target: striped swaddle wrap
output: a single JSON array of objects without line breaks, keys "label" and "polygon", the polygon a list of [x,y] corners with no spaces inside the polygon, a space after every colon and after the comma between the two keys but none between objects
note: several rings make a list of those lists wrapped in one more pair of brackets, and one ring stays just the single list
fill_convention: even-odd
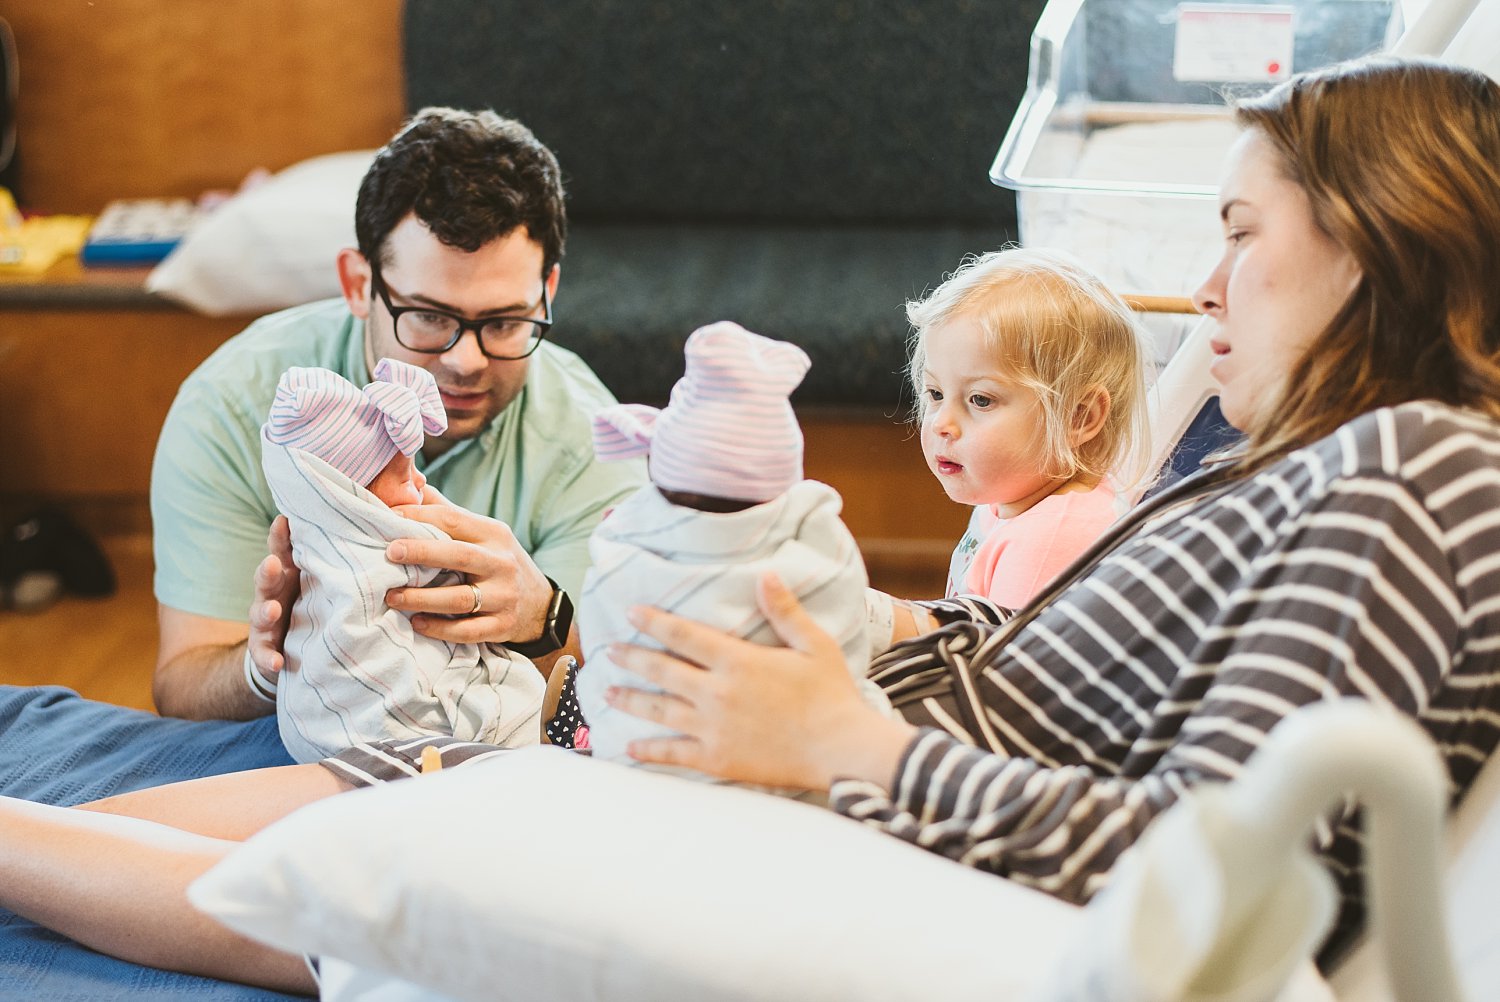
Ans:
[{"label": "striped swaddle wrap", "polygon": [[[385,556],[387,544],[400,538],[448,539],[440,529],[398,515],[343,471],[295,443],[312,446],[366,477],[373,477],[397,452],[420,449],[423,426],[432,427],[431,405],[418,390],[395,383],[374,383],[363,392],[328,370],[299,369],[287,373],[288,388],[262,433],[263,465],[277,507],[289,520],[301,585],[284,648],[287,669],[278,676],[277,709],[281,735],[289,753],[299,761],[314,761],[361,742],[439,734],[509,746],[538,743],[544,681],[529,660],[498,645],[448,643],[416,634],[406,614],[388,607],[383,597],[390,588],[446,585],[459,579],[453,572],[392,564]],[[377,366],[377,375],[401,371]]]},{"label": "striped swaddle wrap", "polygon": [[762,575],[771,570],[795,594],[813,620],[838,641],[851,672],[872,704],[889,706],[877,688],[862,684],[869,657],[865,600],[867,574],[856,542],[839,516],[842,500],[830,486],[804,479],[772,501],[731,514],[705,513],[671,504],[649,485],[614,509],[589,540],[592,565],[583,586],[578,615],[584,666],[578,677],[577,691],[595,757],[628,761],[624,750],[629,741],[673,733],[659,726],[608,707],[602,696],[611,685],[650,688],[607,657],[608,644],[622,642],[660,647],[624,619],[631,605],[654,606],[765,645],[782,646],[757,606],[757,586]]},{"label": "striped swaddle wrap", "polygon": [[[889,707],[883,695],[863,678],[869,657],[865,595],[868,578],[856,543],[839,517],[842,501],[832,487],[803,479],[803,438],[788,398],[810,366],[800,347],[756,335],[732,323],[717,323],[693,332],[685,345],[686,371],[665,409],[626,404],[601,411],[594,420],[595,452],[602,460],[647,456],[651,482],[612,511],[590,538],[591,563],[578,608],[584,660],[577,691],[595,757],[625,761],[628,742],[672,732],[609,708],[602,696],[611,685],[644,686],[607,657],[607,645],[619,641],[656,646],[627,623],[625,613],[633,605],[652,605],[766,645],[781,645],[757,606],[757,585],[766,571],[776,572],[816,622],[839,642],[850,669],[874,705]],[[755,503],[740,511],[710,513],[671,502],[661,491]]]}]

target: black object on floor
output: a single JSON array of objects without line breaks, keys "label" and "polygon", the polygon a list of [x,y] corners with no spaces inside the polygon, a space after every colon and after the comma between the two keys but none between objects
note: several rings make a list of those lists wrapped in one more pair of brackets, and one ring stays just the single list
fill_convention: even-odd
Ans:
[{"label": "black object on floor", "polygon": [[96,541],[59,508],[46,507],[8,525],[0,539],[0,607],[28,610],[38,609],[52,602],[63,592],[86,597],[103,597],[115,593],[116,581],[113,570]]}]

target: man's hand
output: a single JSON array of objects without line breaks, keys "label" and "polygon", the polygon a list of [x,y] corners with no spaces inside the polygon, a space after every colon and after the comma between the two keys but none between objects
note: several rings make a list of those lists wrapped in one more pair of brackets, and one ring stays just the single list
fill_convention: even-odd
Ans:
[{"label": "man's hand", "polygon": [[443,530],[451,540],[410,539],[393,542],[387,548],[387,556],[393,563],[446,569],[463,574],[465,582],[437,588],[397,588],[386,593],[389,607],[411,613],[412,628],[426,636],[455,643],[523,643],[541,638],[553,587],[503,522],[467,511],[451,503],[430,485],[423,488],[423,503],[393,509],[405,517]]},{"label": "man's hand", "polygon": [[299,575],[292,561],[289,530],[285,518],[276,519],[267,538],[270,554],[255,572],[255,597],[250,610],[251,623],[215,619],[164,606],[158,606],[160,637],[157,664],[153,680],[153,698],[161,715],[196,719],[252,719],[272,712],[275,705],[254,694],[245,676],[246,645],[269,689],[284,664],[282,646],[299,586]]},{"label": "man's hand", "polygon": [[248,647],[249,655],[270,688],[275,686],[278,673],[286,666],[283,648],[290,621],[292,608],[300,591],[300,575],[293,559],[289,523],[285,516],[277,516],[268,534],[268,555],[258,566],[255,573],[255,599],[250,607]]}]

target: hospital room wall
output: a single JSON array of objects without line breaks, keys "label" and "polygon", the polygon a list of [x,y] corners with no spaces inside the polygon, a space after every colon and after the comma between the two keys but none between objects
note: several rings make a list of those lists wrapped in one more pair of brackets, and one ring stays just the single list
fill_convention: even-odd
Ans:
[{"label": "hospital room wall", "polygon": [[277,169],[316,154],[375,146],[388,137],[402,118],[399,0],[0,0],[0,11],[17,37],[21,69],[18,127],[21,153],[21,188],[29,205],[48,212],[95,212],[112,197],[195,196],[206,189],[235,186],[253,167]]},{"label": "hospital room wall", "polygon": [[[399,0],[0,0],[0,15],[10,23],[21,51],[21,190],[27,205],[48,212],[96,212],[113,197],[193,196],[207,189],[233,187],[253,168],[277,169],[320,153],[377,146],[391,135],[404,114]],[[161,306],[144,309],[0,301],[0,429],[20,443],[11,478],[0,486],[0,515],[9,515],[37,500],[60,500],[89,527],[103,534],[148,532],[146,492],[156,435],[178,384],[202,359],[251,318],[211,318]],[[869,413],[806,416],[809,475],[832,483],[846,498],[846,516],[880,580],[896,590],[924,594],[941,585],[947,550],[962,530],[966,512],[947,502],[922,463],[918,446],[895,416],[872,408]]]}]

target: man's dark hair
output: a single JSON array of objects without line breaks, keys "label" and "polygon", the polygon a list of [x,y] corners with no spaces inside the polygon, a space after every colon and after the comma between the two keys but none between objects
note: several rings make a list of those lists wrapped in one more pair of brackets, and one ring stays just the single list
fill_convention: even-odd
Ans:
[{"label": "man's dark hair", "polygon": [[566,232],[563,185],[556,157],[522,124],[489,111],[467,112],[438,106],[421,109],[377,155],[361,183],[356,203],[355,226],[359,251],[373,264],[385,265],[385,240],[398,223],[411,211],[443,243],[471,253],[522,225],[543,250],[543,274],[561,260]]}]

